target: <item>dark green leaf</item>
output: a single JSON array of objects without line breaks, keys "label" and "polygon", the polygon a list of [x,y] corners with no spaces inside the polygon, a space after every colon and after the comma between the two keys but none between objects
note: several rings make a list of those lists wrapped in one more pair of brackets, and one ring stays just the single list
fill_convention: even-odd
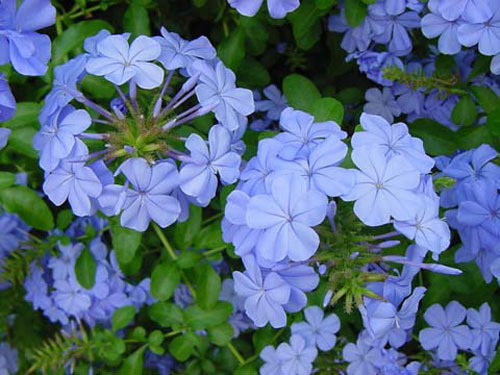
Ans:
[{"label": "dark green leaf", "polygon": [[189,210],[189,218],[184,222],[178,222],[175,227],[174,240],[176,244],[179,249],[185,249],[191,246],[194,239],[201,229],[202,213],[201,207],[190,205]]},{"label": "dark green leaf", "polygon": [[169,327],[175,324],[179,324],[183,322],[184,318],[182,309],[178,306],[172,303],[163,302],[159,302],[150,306],[148,310],[149,317],[154,321],[164,327]]},{"label": "dark green leaf", "polygon": [[71,210],[70,209],[67,209],[60,211],[57,216],[56,223],[57,228],[64,230],[65,229],[70,225],[73,219],[73,214]]},{"label": "dark green leaf", "polygon": [[196,298],[199,306],[203,309],[209,310],[214,307],[219,298],[219,295],[221,287],[221,280],[219,276],[215,271],[212,266],[208,263],[202,263],[199,268],[198,274],[197,287],[197,296]]},{"label": "dark green leaf", "polygon": [[91,289],[95,283],[96,267],[96,263],[88,247],[86,247],[79,256],[75,264],[75,271],[76,277],[78,281],[81,286],[87,289]]},{"label": "dark green leaf", "polygon": [[473,93],[477,101],[484,111],[489,114],[499,108],[500,108],[500,97],[498,97],[494,91],[489,88],[485,86],[471,86],[471,90]]},{"label": "dark green leaf", "polygon": [[337,100],[333,98],[328,97],[324,97],[315,101],[312,108],[311,113],[315,118],[316,122],[330,121],[334,121],[341,126],[344,114],[344,110],[342,104]]},{"label": "dark green leaf", "polygon": [[84,91],[91,94],[89,97],[96,99],[112,99],[116,95],[116,91],[113,85],[108,81],[102,77],[100,77],[93,75],[85,75],[81,82]]},{"label": "dark green leaf", "polygon": [[488,369],[488,374],[490,375],[494,375],[499,373],[500,371],[500,344],[497,348],[495,356]]},{"label": "dark green leaf", "polygon": [[191,268],[199,264],[203,256],[200,254],[191,250],[187,250],[180,253],[177,260],[177,264],[179,268],[184,269]]},{"label": "dark green leaf", "polygon": [[[247,50],[250,54],[255,56],[261,54],[266,51],[266,46],[269,35],[266,25],[261,22],[258,18],[254,17],[250,17],[240,16],[240,25],[243,29],[245,33],[246,37],[246,42]],[[239,74],[237,79],[240,79]]]},{"label": "dark green leaf", "polygon": [[166,300],[171,297],[175,289],[180,281],[180,272],[176,264],[172,262],[162,263],[156,266],[153,271],[151,278],[151,282],[150,287],[151,291],[151,295],[155,298],[160,301]]},{"label": "dark green leaf", "polygon": [[110,225],[111,229],[113,249],[115,250],[117,258],[119,262],[125,264],[131,262],[134,257],[136,252],[140,245],[142,237],[142,233],[129,228],[122,227],[117,220],[113,220]]},{"label": "dark green leaf", "polygon": [[315,1],[317,9],[326,10],[330,9],[333,5],[337,4],[337,0],[317,0]]},{"label": "dark green leaf", "polygon": [[499,108],[489,114],[487,120],[486,125],[491,133],[491,134],[495,136],[500,137],[500,108]]},{"label": "dark green leaf", "polygon": [[164,339],[164,336],[161,331],[157,330],[153,330],[148,337],[148,341],[149,345],[153,346],[157,346],[161,345]]},{"label": "dark green leaf", "polygon": [[232,312],[232,305],[226,302],[218,301],[214,308],[210,310],[202,310],[199,306],[195,305],[189,306],[185,311],[186,324],[197,330],[215,326],[220,324],[224,322],[228,319]]},{"label": "dark green leaf", "polygon": [[488,127],[483,125],[478,126],[462,127],[455,133],[458,145],[460,149],[469,150],[469,149],[478,147],[484,143],[490,144],[494,144],[495,139],[490,132]]},{"label": "dark green leaf", "polygon": [[267,86],[270,82],[270,76],[264,65],[259,62],[253,58],[249,57],[246,58],[240,63],[237,76],[240,83],[243,85],[251,87],[262,87]]},{"label": "dark green leaf", "polygon": [[245,56],[245,33],[242,28],[238,27],[237,29],[232,31],[219,45],[217,49],[218,51],[218,57],[223,61],[226,66],[234,71],[238,70],[240,64]]},{"label": "dark green leaf", "polygon": [[225,245],[225,244],[222,238],[222,231],[219,222],[215,222],[203,228],[197,235],[193,244],[194,249],[197,250],[215,249]]},{"label": "dark green leaf", "polygon": [[90,36],[97,34],[100,30],[105,29],[113,32],[113,27],[108,22],[101,20],[87,20],[72,25],[62,32],[63,33],[56,38],[53,43],[52,54],[52,63],[55,65],[62,63],[65,57],[72,51],[82,46],[85,39]]},{"label": "dark green leaf", "polygon": [[126,327],[133,319],[137,312],[135,306],[125,306],[118,309],[113,313],[111,321],[112,321],[112,330],[115,332],[121,329]]},{"label": "dark green leaf", "polygon": [[142,375],[143,365],[143,355],[145,350],[147,346],[142,346],[129,356],[125,360],[120,370],[120,375]]},{"label": "dark green leaf", "polygon": [[227,322],[222,323],[222,324],[212,327],[208,329],[208,334],[210,341],[216,345],[221,346],[225,346],[230,342],[233,337],[234,330],[232,325]]},{"label": "dark green leaf", "polygon": [[37,129],[39,128],[38,117],[42,106],[38,103],[26,102],[17,103],[16,112],[13,118],[9,120],[6,124],[9,128],[28,127],[28,126]]},{"label": "dark green leaf", "polygon": [[451,114],[451,118],[454,123],[461,126],[469,126],[474,124],[477,118],[477,114],[476,105],[471,97],[467,95],[462,97],[457,103],[453,109]]},{"label": "dark green leaf", "polygon": [[37,229],[48,231],[54,227],[54,221],[52,213],[45,202],[32,190],[24,186],[16,186],[0,190],[0,200],[8,212],[17,214],[29,225]]},{"label": "dark green leaf", "polygon": [[188,332],[180,336],[175,337],[169,344],[169,352],[173,357],[179,361],[186,361],[191,355],[194,351],[194,348],[197,342],[197,337],[194,333]]},{"label": "dark green leaf", "polygon": [[422,139],[424,143],[425,152],[433,156],[446,155],[451,154],[458,150],[458,146],[455,133],[451,130],[433,120],[427,119],[418,119],[408,126],[412,135]]},{"label": "dark green leaf", "polygon": [[314,46],[319,39],[322,31],[320,20],[325,11],[317,8],[313,1],[309,2],[303,2],[299,8],[288,16],[292,25],[293,33],[298,45],[301,49],[308,50]]},{"label": "dark green leaf", "polygon": [[8,188],[9,187],[13,185],[16,181],[16,175],[12,173],[8,172],[4,172],[0,171],[0,189]]},{"label": "dark green leaf", "polygon": [[9,138],[8,142],[10,148],[23,155],[33,159],[38,159],[38,153],[33,148],[33,138],[37,131],[33,127],[29,126],[19,127],[12,128],[12,132]]},{"label": "dark green leaf", "polygon": [[150,25],[148,11],[142,4],[133,2],[129,6],[124,16],[123,20],[123,24],[124,30],[132,33],[132,37],[134,38],[140,35],[150,35]]},{"label": "dark green leaf", "polygon": [[357,26],[361,24],[365,18],[367,14],[367,5],[360,0],[350,0],[345,2],[345,16],[348,24],[353,27]]},{"label": "dark green leaf", "polygon": [[315,102],[321,98],[321,94],[313,82],[304,76],[296,74],[291,74],[284,79],[283,84],[283,91],[287,99],[289,105],[294,108],[299,110],[308,111],[312,110]]},{"label": "dark green leaf", "polygon": [[234,373],[234,375],[257,375],[258,373],[257,371],[252,364],[247,364],[243,366],[236,369]]}]

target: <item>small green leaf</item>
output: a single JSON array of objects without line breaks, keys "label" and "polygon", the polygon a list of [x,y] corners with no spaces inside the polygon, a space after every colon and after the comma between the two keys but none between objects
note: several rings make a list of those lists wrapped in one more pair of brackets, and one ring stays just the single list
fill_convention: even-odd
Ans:
[{"label": "small green leaf", "polygon": [[150,35],[150,25],[148,12],[146,8],[140,3],[132,2],[125,13],[123,19],[123,24],[124,30],[128,31],[132,33],[132,37],[134,38],[140,35]]},{"label": "small green leaf", "polygon": [[198,340],[196,335],[192,332],[188,332],[180,336],[175,337],[169,344],[169,353],[176,359],[181,362],[185,361],[193,354],[195,346]]},{"label": "small green leaf", "polygon": [[245,33],[242,28],[238,27],[236,30],[232,30],[228,37],[225,38],[219,45],[217,49],[218,51],[218,57],[223,61],[226,66],[234,71],[237,71],[240,64],[245,56]]},{"label": "small green leaf", "polygon": [[113,313],[111,321],[112,321],[112,330],[115,332],[121,329],[126,327],[133,319],[137,312],[136,308],[133,306],[125,306],[118,309]]},{"label": "small green leaf", "polygon": [[93,75],[87,75],[82,78],[81,84],[84,91],[90,93],[92,98],[97,99],[112,99],[116,95],[116,91],[113,85],[108,81],[102,77],[97,76]]},{"label": "small green leaf", "polygon": [[120,263],[126,264],[132,261],[134,257],[136,252],[140,245],[142,237],[142,233],[129,228],[122,227],[117,220],[112,220],[110,225],[111,229],[113,249],[115,250],[117,258]]},{"label": "small green leaf", "polygon": [[460,126],[469,126],[474,124],[477,118],[477,112],[476,105],[471,97],[467,95],[462,97],[457,103],[453,109],[451,114],[451,118],[454,123]]},{"label": "small green leaf", "polygon": [[492,361],[491,364],[488,369],[488,373],[489,375],[493,375],[498,374],[498,373],[500,370],[500,344],[497,348],[495,356]]},{"label": "small green leaf", "polygon": [[178,256],[177,260],[177,264],[179,268],[184,269],[191,268],[199,264],[203,257],[202,255],[196,252],[190,250],[186,250],[182,252]]},{"label": "small green leaf", "polygon": [[333,98],[328,97],[324,97],[315,101],[312,108],[311,113],[315,118],[316,122],[330,121],[334,121],[341,126],[344,114],[344,109],[341,103],[337,100]]},{"label": "small green leaf", "polygon": [[56,223],[57,228],[64,230],[65,229],[70,225],[73,219],[73,214],[71,210],[70,209],[67,209],[60,211],[57,216]]},{"label": "small green leaf", "polygon": [[189,210],[189,216],[187,220],[183,222],[178,222],[175,226],[174,239],[175,243],[179,249],[185,249],[191,246],[196,235],[200,231],[201,227],[202,217],[202,211],[201,207],[190,205]]},{"label": "small green leaf", "polygon": [[[239,20],[240,24],[244,31],[246,36],[246,42],[247,52],[252,55],[256,56],[260,55],[265,52],[268,38],[269,38],[269,33],[267,29],[265,24],[260,21],[257,17],[250,17],[240,16]],[[239,74],[237,79],[240,79]]]},{"label": "small green leaf", "polygon": [[175,324],[181,324],[184,319],[183,311],[180,307],[172,303],[163,302],[159,302],[151,305],[148,310],[149,317],[154,321],[163,327],[169,327]]},{"label": "small green leaf", "polygon": [[4,172],[0,171],[0,189],[8,188],[9,187],[13,185],[16,181],[16,175],[12,173],[8,172]]},{"label": "small green leaf", "polygon": [[47,205],[37,193],[25,186],[15,186],[1,190],[0,191],[0,200],[5,208],[8,212],[18,214],[24,222],[37,229],[48,231],[54,227],[54,220],[51,212]]},{"label": "small green leaf", "polygon": [[217,273],[209,263],[202,263],[199,268],[198,274],[197,287],[197,296],[196,298],[199,306],[203,309],[209,310],[214,307],[219,298],[219,295],[221,287],[221,279]]},{"label": "small green leaf", "polygon": [[153,271],[151,278],[150,290],[153,297],[160,301],[166,300],[172,296],[175,289],[180,281],[180,272],[176,264],[172,262],[162,263],[156,266]]},{"label": "small green leaf", "polygon": [[300,48],[304,50],[309,50],[315,45],[321,36],[322,30],[320,19],[328,10],[321,10],[311,1],[309,2],[303,2],[299,8],[288,16],[289,19],[292,24],[293,33],[298,46]]},{"label": "small green leaf", "polygon": [[30,126],[25,126],[23,127],[18,127],[12,128],[12,132],[9,138],[8,142],[10,149],[11,149],[19,153],[32,159],[38,159],[38,153],[33,148],[33,138],[37,131],[37,130]]},{"label": "small green leaf", "polygon": [[21,102],[16,105],[16,112],[13,118],[9,120],[6,124],[9,128],[32,127],[37,130],[39,126],[38,120],[38,116],[42,107],[39,103],[27,102]]},{"label": "small green leaf", "polygon": [[200,307],[196,305],[189,306],[185,311],[185,322],[191,327],[196,330],[212,327],[220,324],[224,322],[228,319],[232,312],[232,305],[229,303],[221,301],[218,301],[213,309],[209,310],[204,310]]},{"label": "small green leaf", "polygon": [[222,231],[219,222],[215,222],[203,228],[197,235],[194,241],[193,246],[194,250],[200,250],[213,249],[218,248],[225,245],[225,244],[222,238]]},{"label": "small green leaf", "polygon": [[333,5],[337,4],[338,1],[336,0],[317,0],[315,1],[317,9],[326,10],[330,9]]},{"label": "small green leaf", "polygon": [[321,94],[313,82],[304,76],[296,74],[291,74],[284,79],[283,84],[283,90],[289,105],[297,110],[310,111],[314,108],[314,103],[321,98]]},{"label": "small green leaf", "polygon": [[490,131],[492,135],[499,137],[500,137],[500,108],[499,108],[492,112],[488,115],[486,125]]},{"label": "small green leaf", "polygon": [[489,88],[485,86],[471,86],[471,90],[475,97],[477,101],[484,111],[489,114],[493,112],[500,107],[500,98],[494,91]]},{"label": "small green leaf", "polygon": [[96,268],[96,263],[88,247],[86,247],[79,256],[75,264],[75,273],[79,284],[86,289],[90,289],[94,286],[95,282]]},{"label": "small green leaf", "polygon": [[153,330],[148,337],[148,341],[149,345],[154,346],[160,346],[162,343],[164,339],[164,336],[162,332],[158,330]]},{"label": "small green leaf", "polygon": [[239,81],[243,85],[251,87],[262,87],[267,86],[270,82],[270,76],[265,66],[255,59],[250,57],[246,58],[240,63],[237,76]]},{"label": "small green leaf", "polygon": [[143,345],[129,356],[124,361],[120,370],[120,375],[142,375],[143,365],[143,354],[147,347],[146,345]]},{"label": "small green leaf", "polygon": [[415,136],[423,140],[426,153],[435,156],[452,154],[459,149],[457,142],[456,135],[453,131],[435,121],[428,119],[419,119],[409,125],[410,133]]},{"label": "small green leaf", "polygon": [[348,24],[352,27],[358,26],[362,23],[365,18],[367,14],[367,5],[360,0],[350,0],[345,2],[345,16]]},{"label": "small green leaf", "polygon": [[222,323],[222,324],[212,327],[208,329],[208,334],[210,341],[216,345],[220,346],[224,346],[228,344],[233,337],[234,330],[232,325],[227,322]]},{"label": "small green leaf", "polygon": [[243,366],[236,369],[234,373],[234,375],[256,375],[258,374],[257,370],[253,367],[253,364],[247,364]]}]

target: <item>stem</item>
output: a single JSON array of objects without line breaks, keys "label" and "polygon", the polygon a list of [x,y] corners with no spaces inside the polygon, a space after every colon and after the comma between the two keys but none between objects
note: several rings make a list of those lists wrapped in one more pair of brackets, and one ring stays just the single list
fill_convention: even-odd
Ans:
[{"label": "stem", "polygon": [[203,256],[208,257],[219,252],[224,250],[225,248],[226,250],[226,246],[222,246],[222,247],[217,248],[207,251],[203,253]]},{"label": "stem", "polygon": [[246,362],[245,360],[235,347],[233,346],[231,342],[230,341],[227,345],[228,348],[232,353],[238,361],[240,364],[240,366],[243,366]]},{"label": "stem", "polygon": [[389,238],[396,236],[400,234],[398,231],[393,231],[391,232],[375,236],[372,237],[372,240],[379,240]]},{"label": "stem", "polygon": [[166,338],[171,337],[181,333],[183,332],[180,330],[176,330],[178,331],[174,331],[164,334],[165,339]]},{"label": "stem", "polygon": [[209,223],[223,216],[224,214],[225,213],[221,212],[209,217],[209,218],[202,222],[202,226],[204,226]]}]

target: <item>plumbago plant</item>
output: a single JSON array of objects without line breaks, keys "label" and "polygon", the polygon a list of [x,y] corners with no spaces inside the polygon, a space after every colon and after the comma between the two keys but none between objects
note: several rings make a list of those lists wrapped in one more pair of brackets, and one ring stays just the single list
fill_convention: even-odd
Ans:
[{"label": "plumbago plant", "polygon": [[492,374],[500,372],[498,284],[500,280],[500,177],[499,140],[500,7],[495,0],[266,0],[195,0],[183,2],[104,0],[0,0],[0,374],[155,375],[196,374],[275,375],[343,374],[351,375]]}]

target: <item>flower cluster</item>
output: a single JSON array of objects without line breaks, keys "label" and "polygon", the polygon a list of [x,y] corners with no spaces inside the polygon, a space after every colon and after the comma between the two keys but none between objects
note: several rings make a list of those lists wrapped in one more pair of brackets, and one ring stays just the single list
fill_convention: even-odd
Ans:
[{"label": "flower cluster", "polygon": [[[72,209],[77,216],[91,215],[99,210],[110,216],[121,214],[121,225],[140,231],[146,230],[151,220],[163,227],[187,218],[187,208],[190,203],[205,207],[215,195],[219,179],[224,184],[234,183],[239,176],[240,156],[237,151],[239,140],[246,127],[246,116],[255,110],[251,91],[235,87],[235,75],[217,59],[215,50],[204,36],[189,42],[162,28],[162,36],[151,38],[142,35],[130,42],[128,34],[111,35],[105,30],[85,41],[85,53],[56,68],[53,89],[47,96],[40,116],[41,128],[34,140],[34,146],[40,153],[40,165],[45,171],[44,191],[57,206],[68,200]],[[77,86],[86,75],[101,76],[115,86],[118,97],[110,103],[111,111],[87,98]],[[193,130],[185,124],[212,111],[218,123],[210,128],[207,142],[198,134],[184,135]],[[128,84],[127,96],[120,88]],[[73,107],[72,101],[80,104],[83,108]],[[186,103],[192,103],[191,107],[183,108]]]},{"label": "flower cluster", "polygon": [[[298,8],[300,4],[300,0],[267,0],[267,5],[269,13],[272,18],[284,18],[288,13],[293,11]],[[237,10],[241,14],[248,17],[252,17],[257,13],[261,6],[264,0],[228,0],[229,5]]]}]

